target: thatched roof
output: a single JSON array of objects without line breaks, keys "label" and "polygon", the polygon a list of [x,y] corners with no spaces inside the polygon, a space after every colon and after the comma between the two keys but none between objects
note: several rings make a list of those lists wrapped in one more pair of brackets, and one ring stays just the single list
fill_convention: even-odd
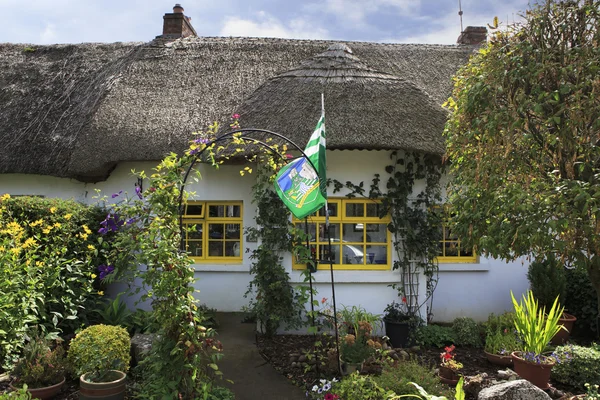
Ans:
[{"label": "thatched roof", "polygon": [[451,76],[466,62],[473,48],[468,46],[414,45],[347,42],[326,51],[334,42],[299,40],[244,38],[193,38],[170,42],[158,40],[148,43],[33,46],[0,43],[0,173],[27,173],[70,177],[85,181],[104,180],[117,163],[122,161],[159,160],[170,151],[180,152],[187,147],[191,132],[202,129],[215,120],[226,122],[232,113],[240,112],[242,126],[275,129],[303,145],[312,131],[320,111],[320,97],[312,97],[325,90],[329,148],[412,149],[439,154],[443,152],[441,137],[444,115],[439,105],[450,95]]}]

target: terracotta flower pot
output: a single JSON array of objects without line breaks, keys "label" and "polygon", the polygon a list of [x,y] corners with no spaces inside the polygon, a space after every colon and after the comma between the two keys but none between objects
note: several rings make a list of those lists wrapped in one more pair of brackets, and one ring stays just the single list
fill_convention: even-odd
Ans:
[{"label": "terracotta flower pot", "polygon": [[485,351],[484,352],[488,361],[493,364],[496,365],[500,366],[509,367],[513,365],[512,356],[510,355],[502,355],[489,353]]},{"label": "terracotta flower pot", "polygon": [[[52,399],[55,396],[60,392],[65,382],[65,378],[63,378],[61,382],[51,386],[40,388],[28,388],[27,391],[31,394],[33,399],[46,400]],[[11,384],[10,387],[14,390],[19,390]]]},{"label": "terracotta flower pot", "polygon": [[113,372],[117,378],[116,380],[109,382],[89,382],[85,380],[86,373],[80,377],[80,393],[79,400],[124,400],[126,389],[126,374],[123,372],[114,370],[110,372]]},{"label": "terracotta flower pot", "polygon": [[520,377],[529,381],[536,386],[542,389],[547,389],[549,386],[549,382],[552,368],[555,364],[555,361],[550,361],[546,364],[539,364],[532,362],[530,362],[521,357],[522,352],[513,352],[511,355],[513,360],[514,370]]},{"label": "terracotta flower pot", "polygon": [[456,386],[460,378],[460,375],[456,370],[440,365],[438,375],[441,381],[446,384],[453,386]]},{"label": "terracotta flower pot", "polygon": [[569,337],[573,330],[574,324],[577,319],[576,317],[572,315],[564,312],[562,316],[559,320],[559,324],[563,325],[565,329],[562,329],[552,338],[551,343],[554,345],[561,345],[568,341]]}]

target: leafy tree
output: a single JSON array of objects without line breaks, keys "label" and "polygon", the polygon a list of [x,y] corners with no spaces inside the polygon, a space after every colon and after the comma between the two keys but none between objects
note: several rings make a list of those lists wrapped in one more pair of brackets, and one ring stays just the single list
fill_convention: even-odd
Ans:
[{"label": "leafy tree", "polygon": [[455,231],[485,254],[510,260],[525,255],[540,257],[552,253],[564,264],[585,268],[599,298],[598,305],[600,310],[600,146],[600,2],[591,0],[573,1],[548,0],[527,10],[523,22],[493,34],[489,42],[456,74],[453,94],[447,105],[451,113],[445,132],[454,178],[450,191],[450,199],[455,211]]}]

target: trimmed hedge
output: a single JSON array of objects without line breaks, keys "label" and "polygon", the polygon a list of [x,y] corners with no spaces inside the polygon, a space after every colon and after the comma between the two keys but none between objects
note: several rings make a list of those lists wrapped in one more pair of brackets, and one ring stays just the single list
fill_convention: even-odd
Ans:
[{"label": "trimmed hedge", "polygon": [[559,358],[560,362],[556,364],[552,370],[552,379],[562,383],[574,386],[585,391],[585,383],[600,383],[600,345],[593,344],[591,347],[586,347],[574,345],[570,345],[560,346],[555,349],[555,353]]}]

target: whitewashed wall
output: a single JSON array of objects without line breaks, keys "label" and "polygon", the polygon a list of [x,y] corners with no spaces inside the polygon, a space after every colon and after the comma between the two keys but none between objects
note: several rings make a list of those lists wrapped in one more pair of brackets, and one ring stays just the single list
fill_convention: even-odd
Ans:
[{"label": "whitewashed wall", "polygon": [[[520,262],[510,263],[481,257],[476,264],[441,264],[438,285],[434,297],[433,307],[434,321],[447,322],[459,316],[469,316],[483,321],[490,312],[500,312],[510,309],[510,289],[518,296],[528,288],[526,276],[527,266]],[[13,195],[41,195],[49,197],[71,198],[89,204],[95,203],[96,188],[108,196],[121,190],[133,195],[136,178],[131,175],[131,169],[150,171],[156,163],[146,162],[142,163],[122,163],[113,172],[107,181],[96,184],[85,184],[74,180],[36,175],[8,174],[0,175],[0,193],[9,193]],[[195,264],[199,302],[222,311],[238,311],[249,302],[243,296],[250,280],[249,270],[250,266],[249,253],[244,252],[242,264]],[[387,286],[399,280],[398,271],[353,271],[335,270],[334,274],[337,303],[341,305],[359,305],[374,313],[382,313],[386,305],[394,300],[398,300],[396,291]],[[189,190],[195,192],[195,198],[207,200],[241,200],[244,204],[244,226],[251,226],[256,209],[252,201],[251,187],[253,183],[253,175],[241,177],[239,173],[241,166],[223,166],[218,170],[205,166],[199,166],[203,180],[190,185]],[[389,161],[389,151],[328,151],[328,177],[344,182],[349,180],[355,183],[363,181],[368,189],[374,173],[380,172],[384,184],[384,168]],[[330,272],[320,269],[314,276],[319,293],[317,298],[331,298]],[[284,261],[293,283],[299,285],[304,281],[300,272],[291,269],[291,256],[287,255]],[[244,248],[254,249],[257,244],[244,241]],[[344,197],[345,192],[333,194],[331,187],[329,196]],[[425,293],[422,284],[418,292]]]}]

